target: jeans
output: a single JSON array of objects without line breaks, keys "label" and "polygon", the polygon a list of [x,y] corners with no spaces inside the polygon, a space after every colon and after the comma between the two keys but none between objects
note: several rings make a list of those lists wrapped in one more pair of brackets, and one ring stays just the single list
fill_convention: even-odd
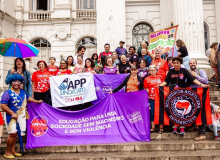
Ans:
[{"label": "jeans", "polygon": [[220,127],[219,127],[216,125],[213,124],[209,126],[212,130],[213,129],[214,136],[218,136],[217,130],[218,132],[220,129]]},{"label": "jeans", "polygon": [[199,134],[204,135],[205,135],[205,125],[200,125],[199,128]]},{"label": "jeans", "polygon": [[150,121],[153,122],[154,120],[154,109],[155,101],[154,100],[150,100],[149,98],[149,104],[151,109],[150,110]]},{"label": "jeans", "polygon": [[183,57],[183,64],[186,69],[189,70],[189,61],[192,59],[188,56],[184,56],[186,57]]}]

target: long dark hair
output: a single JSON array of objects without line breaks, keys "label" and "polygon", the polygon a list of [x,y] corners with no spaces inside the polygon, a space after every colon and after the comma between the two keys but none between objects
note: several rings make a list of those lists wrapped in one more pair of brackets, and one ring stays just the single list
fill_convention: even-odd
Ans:
[{"label": "long dark hair", "polygon": [[71,57],[72,59],[71,67],[72,66],[74,66],[74,62],[73,64],[74,60],[73,56],[69,56],[68,56],[66,60],[67,64],[68,67],[68,59]]},{"label": "long dark hair", "polygon": [[[90,58],[93,60],[98,60],[98,54],[97,53],[93,53],[92,57]],[[95,54],[97,57],[97,59],[94,59]]]},{"label": "long dark hair", "polygon": [[95,65],[92,59],[91,58],[87,58],[85,61],[85,68],[87,68],[86,62],[87,60],[91,62],[91,67],[94,68],[95,66]]},{"label": "long dark hair", "polygon": [[26,66],[25,62],[23,58],[16,58],[14,63],[14,67],[15,71],[17,71],[17,67],[16,62],[18,60],[22,61],[23,65],[22,70],[23,72],[26,71]]},{"label": "long dark hair", "polygon": [[[62,59],[60,62],[60,63],[64,61],[66,64],[66,69],[68,69],[68,62],[66,60]],[[59,68],[60,69],[61,69],[60,65]]]}]

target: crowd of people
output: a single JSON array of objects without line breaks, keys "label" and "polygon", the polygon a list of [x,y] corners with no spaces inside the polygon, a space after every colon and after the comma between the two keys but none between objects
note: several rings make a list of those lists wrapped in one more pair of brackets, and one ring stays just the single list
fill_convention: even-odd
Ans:
[{"label": "crowd of people", "polygon": [[[84,55],[86,48],[83,46],[78,47],[77,53],[74,57],[70,56],[60,61],[59,66],[56,66],[56,57],[50,57],[49,64],[42,60],[37,63],[38,69],[33,73],[28,71],[26,67],[26,63],[24,59],[20,58],[15,59],[14,67],[8,71],[5,82],[10,88],[3,95],[1,99],[1,107],[6,113],[6,124],[9,134],[7,142],[7,148],[5,157],[21,156],[19,153],[15,152],[16,130],[16,120],[24,122],[28,113],[24,113],[23,109],[27,100],[32,102],[39,103],[44,102],[51,105],[49,76],[54,76],[69,75],[73,74],[89,72],[93,74],[119,74],[130,73],[119,86],[110,92],[110,94],[118,91],[125,86],[125,92],[133,92],[141,90],[146,90],[148,94],[150,109],[151,132],[155,132],[154,116],[155,100],[155,87],[162,86],[172,86],[184,88],[187,87],[208,87],[208,81],[213,77],[208,78],[204,70],[197,68],[197,61],[194,59],[190,59],[185,43],[181,40],[177,40],[176,45],[178,49],[178,57],[169,57],[168,54],[163,54],[160,48],[156,48],[154,54],[148,52],[148,42],[143,41],[138,49],[133,46],[129,47],[128,52],[124,47],[124,41],[119,41],[119,47],[112,52],[110,50],[110,44],[106,43],[104,46],[104,51],[99,54],[94,53],[90,59]],[[211,66],[215,69],[215,75],[218,86],[217,57],[217,44],[211,46],[206,55],[210,57]],[[205,126],[199,126],[199,133],[195,140],[202,140],[206,139],[205,134]],[[184,137],[185,133],[184,126],[180,126],[180,129],[173,127],[173,135],[178,133]],[[163,125],[159,125],[159,134],[163,134]],[[220,112],[219,108],[215,109],[214,118]],[[217,133],[216,131],[214,139],[219,140]],[[23,122],[21,128],[25,131]],[[77,110],[76,106],[73,110]]]}]

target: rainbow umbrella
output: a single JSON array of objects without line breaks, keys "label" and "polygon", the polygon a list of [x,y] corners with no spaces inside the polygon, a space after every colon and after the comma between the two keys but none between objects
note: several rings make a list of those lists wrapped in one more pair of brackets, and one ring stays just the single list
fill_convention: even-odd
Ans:
[{"label": "rainbow umbrella", "polygon": [[38,49],[31,44],[26,42],[25,40],[19,39],[9,38],[7,39],[0,39],[0,55],[10,57],[18,57],[22,58],[31,57],[36,57],[38,55],[39,51]]}]

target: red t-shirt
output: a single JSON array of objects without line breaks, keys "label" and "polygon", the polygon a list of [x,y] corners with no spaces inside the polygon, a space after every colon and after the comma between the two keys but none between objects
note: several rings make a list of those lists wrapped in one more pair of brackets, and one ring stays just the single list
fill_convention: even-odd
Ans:
[{"label": "red t-shirt", "polygon": [[98,58],[99,60],[101,57],[101,55],[107,56],[111,56],[112,52],[110,50],[108,53],[104,52],[101,52]]},{"label": "red t-shirt", "polygon": [[44,70],[48,72],[49,72],[51,76],[55,76],[56,75],[56,71],[60,69],[56,66],[50,66],[50,65]]},{"label": "red t-shirt", "polygon": [[161,78],[159,75],[156,75],[156,77],[148,76],[148,77],[144,79],[144,88],[149,90],[148,94],[148,98],[152,100],[155,100],[155,86],[156,86],[162,83]]},{"label": "red t-shirt", "polygon": [[72,71],[68,69],[66,71],[62,72],[59,70],[56,71],[56,76],[65,75],[73,74],[72,73]]},{"label": "red t-shirt", "polygon": [[169,71],[169,67],[167,61],[163,59],[158,60],[160,61],[155,60],[154,63],[155,66],[157,67],[158,71],[157,75],[160,75],[161,77],[162,83],[166,78],[166,72]]},{"label": "red t-shirt", "polygon": [[41,93],[44,92],[48,91],[50,86],[49,81],[50,73],[48,72],[43,72],[37,71],[33,73],[31,81],[32,80],[34,83],[35,81],[34,91],[37,92]]}]

